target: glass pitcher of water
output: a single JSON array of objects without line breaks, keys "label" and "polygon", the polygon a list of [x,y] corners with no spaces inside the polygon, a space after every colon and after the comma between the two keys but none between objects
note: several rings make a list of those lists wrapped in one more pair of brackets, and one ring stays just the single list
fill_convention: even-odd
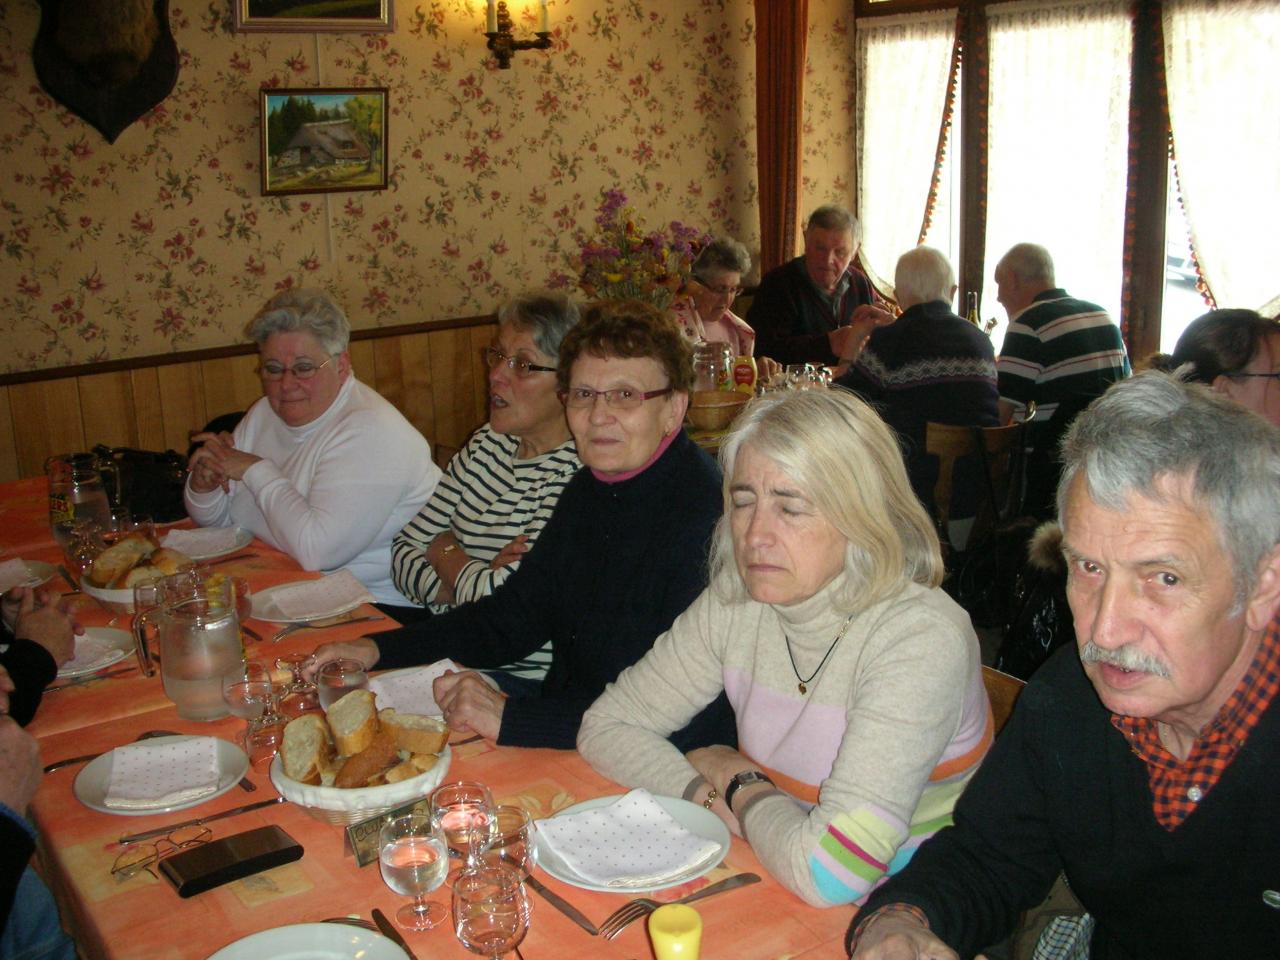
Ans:
[{"label": "glass pitcher of water", "polygon": [[103,478],[103,472],[113,472],[116,481],[115,489],[119,489],[118,471],[115,464],[99,460],[93,453],[74,453],[52,456],[45,461],[45,469],[49,483],[49,506],[50,522],[54,538],[65,553],[69,546],[76,521],[88,520],[96,524],[99,530],[109,529],[111,521],[111,508]]},{"label": "glass pitcher of water", "polygon": [[165,578],[156,589],[154,608],[137,612],[134,622],[135,637],[145,673],[153,659],[147,629],[154,626],[158,643],[161,674],[166,696],[176,705],[179,716],[190,720],[211,721],[228,716],[229,712],[222,694],[222,677],[244,661],[234,591],[230,578],[203,579],[188,573]]}]

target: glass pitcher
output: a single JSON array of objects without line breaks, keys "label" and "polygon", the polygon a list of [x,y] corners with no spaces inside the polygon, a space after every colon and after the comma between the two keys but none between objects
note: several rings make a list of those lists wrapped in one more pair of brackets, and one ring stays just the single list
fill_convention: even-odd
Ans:
[{"label": "glass pitcher", "polygon": [[49,508],[50,522],[54,538],[65,553],[70,542],[75,521],[92,520],[100,530],[109,529],[111,521],[111,508],[103,478],[104,471],[114,475],[115,489],[119,489],[119,476],[116,464],[101,460],[92,453],[73,453],[49,457],[44,464],[49,483]]},{"label": "glass pitcher", "polygon": [[158,641],[160,669],[166,696],[176,705],[179,716],[195,721],[213,721],[228,716],[229,712],[222,695],[222,677],[244,661],[234,594],[230,578],[217,578],[212,582],[179,573],[155,583],[154,608],[136,613],[134,628],[139,657],[145,673],[154,673],[147,627],[154,627]]},{"label": "glass pitcher", "polygon": [[722,341],[702,341],[693,346],[693,363],[695,376],[694,391],[718,390],[727,388],[731,380],[733,360],[733,352],[729,344]]}]

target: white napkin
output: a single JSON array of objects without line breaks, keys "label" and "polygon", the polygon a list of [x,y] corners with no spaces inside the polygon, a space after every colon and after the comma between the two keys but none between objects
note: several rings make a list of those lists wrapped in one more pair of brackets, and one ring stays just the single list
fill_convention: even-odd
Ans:
[{"label": "white napkin", "polygon": [[193,529],[172,529],[164,536],[161,545],[166,548],[175,550],[191,556],[211,556],[233,551],[237,548],[240,531],[238,527],[208,527]]},{"label": "white napkin", "polygon": [[218,761],[218,741],[211,737],[193,737],[169,742],[146,741],[118,747],[112,753],[112,767],[104,802],[106,806],[121,809],[147,809],[172,806],[193,801],[216,792],[220,776]]},{"label": "white napkin", "polygon": [[364,586],[348,570],[341,570],[317,580],[302,582],[283,587],[273,592],[274,603],[281,613],[292,619],[315,618],[336,615],[361,603],[373,602],[374,598]]},{"label": "white napkin", "polygon": [[16,586],[26,585],[36,579],[24,561],[18,557],[0,562],[0,593],[4,593]]},{"label": "white napkin", "polygon": [[636,789],[609,805],[578,813],[539,821],[538,826],[543,842],[569,867],[581,877],[595,884],[622,888],[652,886],[694,873],[720,855],[720,845],[683,828],[647,790]]},{"label": "white napkin", "polygon": [[108,640],[86,634],[75,638],[74,657],[60,668],[57,675],[63,677],[82,672],[90,672],[121,659],[121,648]]},{"label": "white napkin", "polygon": [[369,681],[369,688],[376,696],[379,709],[392,708],[402,713],[435,715],[442,713],[433,696],[433,681],[448,670],[461,671],[461,667],[450,659],[444,659],[418,669],[396,671],[394,675],[373,677]]}]

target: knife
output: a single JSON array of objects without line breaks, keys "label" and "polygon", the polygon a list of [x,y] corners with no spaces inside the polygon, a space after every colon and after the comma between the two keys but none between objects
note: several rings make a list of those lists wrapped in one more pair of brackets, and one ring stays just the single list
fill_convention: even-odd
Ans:
[{"label": "knife", "polygon": [[536,878],[531,875],[525,878],[525,883],[541,896],[549,903],[591,935],[598,936],[600,931],[584,914],[542,883]]},{"label": "knife", "polygon": [[394,926],[379,909],[375,908],[372,911],[372,918],[381,933],[395,943],[403,950],[410,960],[418,960],[403,937]]},{"label": "knife", "polygon": [[53,693],[68,688],[86,684],[94,681],[122,676],[132,672],[135,668],[132,666],[112,671],[96,673],[64,681],[56,685],[45,687],[44,694]]},{"label": "knife", "polygon": [[237,807],[202,817],[190,819],[130,835],[120,836],[118,843],[127,844],[167,834],[175,830],[190,826],[201,825],[217,820],[256,810],[271,805],[285,802],[285,797],[280,796]]}]

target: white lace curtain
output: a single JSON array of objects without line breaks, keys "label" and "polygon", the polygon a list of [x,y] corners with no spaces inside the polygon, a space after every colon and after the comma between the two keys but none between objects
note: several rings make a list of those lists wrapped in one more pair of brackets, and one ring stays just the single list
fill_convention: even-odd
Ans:
[{"label": "white lace curtain", "polygon": [[862,261],[876,276],[891,282],[898,256],[916,246],[924,217],[934,163],[955,36],[956,13],[952,10],[937,13],[861,20],[856,23],[857,89],[856,122],[858,211],[864,230]]},{"label": "white lace curtain", "polygon": [[1202,272],[1219,306],[1255,308],[1272,315],[1280,305],[1280,273],[1276,269],[1271,235],[1280,219],[1280,82],[1275,75],[1275,57],[1280,48],[1280,4],[1240,0],[1164,0],[1163,15],[1170,120],[1185,211]]},{"label": "white lace curtain", "polygon": [[1054,257],[1057,282],[1074,296],[1103,304],[1118,321],[1122,287],[1123,237],[1128,161],[1127,145],[1132,29],[1128,3],[1103,1],[1094,3],[1011,3],[988,7],[990,78],[987,226],[982,316],[998,316],[1002,323],[992,335],[997,346],[1003,341],[1005,315],[995,301],[994,266],[1011,245],[1025,241],[1043,243]]}]

